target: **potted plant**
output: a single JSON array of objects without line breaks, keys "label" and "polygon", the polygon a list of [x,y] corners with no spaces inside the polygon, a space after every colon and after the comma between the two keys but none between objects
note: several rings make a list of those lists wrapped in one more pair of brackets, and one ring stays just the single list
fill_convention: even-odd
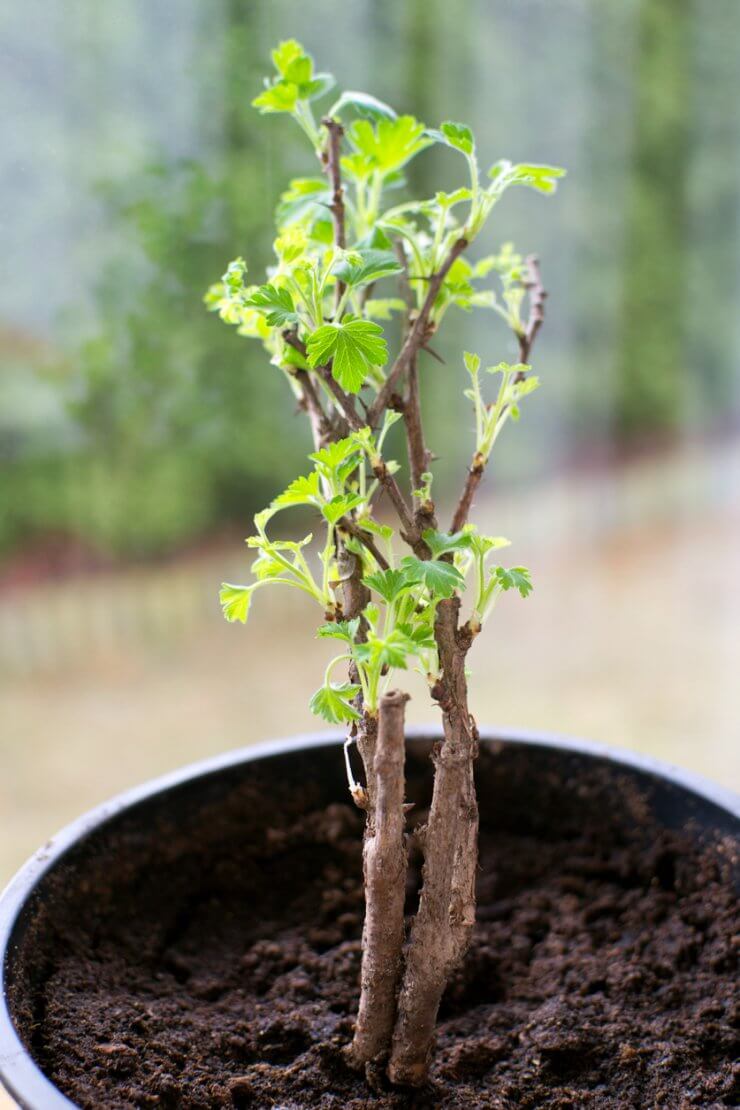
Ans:
[{"label": "potted plant", "polygon": [[[310,708],[342,731],[343,761],[336,737],[239,755],[136,793],[75,827],[12,886],[3,903],[5,1025],[0,1025],[0,1074],[26,1106],[85,1106],[597,1106],[726,1104],[731,1094],[731,931],[738,912],[731,876],[738,815],[728,800],[636,761],[597,758],[586,745],[481,736],[468,703],[466,668],[473,643],[502,593],[531,593],[528,569],[498,562],[508,539],[482,535],[468,517],[496,441],[538,383],[529,359],[544,318],[545,293],[536,257],[522,258],[510,244],[473,262],[467,257],[500,197],[515,184],[552,194],[562,169],[497,161],[482,179],[472,130],[448,120],[435,131],[366,94],[344,92],[318,121],[312,105],[334,86],[297,42],[287,41],[273,52],[275,71],[254,105],[297,121],[319,161],[320,174],[291,181],[277,208],[276,262],[263,284],[249,284],[244,259],[235,259],[206,301],[243,335],[258,338],[311,424],[310,466],[254,518],[252,582],[221,586],[226,619],[246,622],[254,594],[266,585],[290,586],[318,604],[318,637],[338,642]],[[518,360],[484,367],[477,354],[464,353],[460,370],[473,415],[471,460],[450,522],[439,521],[433,490],[434,456],[423,431],[423,360],[448,309],[485,307],[502,317],[514,340]],[[467,175],[458,189],[420,200],[396,198],[406,165],[432,143],[451,148]],[[399,675],[413,667],[424,675],[442,724],[435,734],[408,738]],[[311,512],[322,533],[289,540],[275,530],[275,517],[293,508]],[[405,443],[407,477],[388,449],[400,429]],[[481,859],[475,765],[485,807]],[[351,802],[339,786],[344,766]],[[388,335],[400,335],[393,360]]]}]

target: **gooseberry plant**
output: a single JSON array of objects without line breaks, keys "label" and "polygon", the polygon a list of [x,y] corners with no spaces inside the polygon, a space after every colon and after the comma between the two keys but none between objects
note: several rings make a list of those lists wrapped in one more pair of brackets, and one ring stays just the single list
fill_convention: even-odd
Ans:
[{"label": "gooseberry plant", "polygon": [[[467,950],[475,917],[478,817],[473,771],[479,736],[468,703],[466,668],[469,650],[502,593],[513,590],[526,598],[533,587],[527,568],[498,563],[507,539],[482,535],[469,518],[475,495],[500,433],[520,415],[520,403],[540,384],[530,371],[530,351],[544,318],[545,294],[536,257],[522,258],[510,244],[473,262],[466,257],[505,191],[519,185],[550,195],[564,171],[556,167],[498,161],[482,176],[472,130],[449,120],[434,130],[367,94],[345,91],[317,118],[313,105],[335,86],[297,41],[282,42],[272,54],[275,71],[253,103],[263,113],[287,116],[297,123],[319,161],[321,173],[292,180],[278,202],[274,261],[263,283],[250,284],[244,259],[236,258],[206,296],[207,305],[244,336],[259,339],[310,422],[314,446],[308,468],[255,517],[253,580],[247,585],[223,584],[220,597],[227,620],[246,622],[253,596],[264,586],[282,586],[303,592],[321,612],[317,636],[337,642],[337,649],[309,706],[321,719],[347,727],[345,755],[352,798],[366,813],[363,862],[366,901],[359,1010],[348,1057],[357,1068],[383,1063],[393,1083],[420,1085],[427,1074],[438,1008],[448,978]],[[433,492],[434,457],[425,438],[421,404],[422,358],[449,310],[489,310],[501,317],[516,341],[518,361],[484,367],[477,354],[464,353],[461,369],[474,416],[473,455],[447,532],[439,523]],[[443,722],[443,738],[433,751],[434,785],[427,821],[413,833],[424,858],[418,907],[408,927],[404,915],[407,862],[404,791],[405,693],[394,688],[398,673],[412,668],[424,674]],[[459,158],[464,183],[454,190],[418,200],[402,194],[406,164],[436,143]],[[314,510],[322,540],[274,538],[273,518],[298,506]],[[407,471],[387,456],[388,431],[399,421],[405,430]],[[361,785],[355,781],[348,753],[355,744],[364,768]],[[391,359],[386,328],[400,334],[397,353]]]}]

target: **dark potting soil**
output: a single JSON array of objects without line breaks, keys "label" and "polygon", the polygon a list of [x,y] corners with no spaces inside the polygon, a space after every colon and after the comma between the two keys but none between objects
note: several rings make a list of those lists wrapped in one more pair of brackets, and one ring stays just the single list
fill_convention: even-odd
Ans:
[{"label": "dark potting soil", "polygon": [[[338,749],[324,749],[278,782],[259,766],[179,800],[176,814],[155,810],[145,830],[139,819],[127,819],[61,878],[51,907],[41,912],[26,939],[14,993],[15,1013],[42,1068],[73,1101],[85,1108],[257,1108],[351,1110],[378,1108],[636,1108],[716,1108],[740,1105],[737,972],[738,902],[728,874],[737,862],[737,843],[726,840],[700,847],[693,832],[660,829],[632,778],[615,770],[514,749],[482,752],[478,770],[482,817],[478,923],[470,953],[443,1000],[430,1085],[420,1092],[391,1091],[378,1073],[372,1086],[347,1068],[341,1051],[350,1038],[357,999],[363,900],[360,880],[361,818],[343,799]],[[429,786],[426,754],[416,747],[409,760],[409,796],[418,800],[417,821]],[[409,907],[419,875],[413,869],[409,881]]]}]

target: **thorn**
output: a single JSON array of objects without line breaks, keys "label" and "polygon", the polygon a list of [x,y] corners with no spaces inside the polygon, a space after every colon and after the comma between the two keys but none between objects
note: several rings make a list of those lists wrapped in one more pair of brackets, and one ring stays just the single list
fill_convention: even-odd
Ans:
[{"label": "thorn", "polygon": [[445,359],[430,347],[425,344],[421,346],[421,350],[426,352],[430,355],[437,361],[443,365],[447,365]]}]

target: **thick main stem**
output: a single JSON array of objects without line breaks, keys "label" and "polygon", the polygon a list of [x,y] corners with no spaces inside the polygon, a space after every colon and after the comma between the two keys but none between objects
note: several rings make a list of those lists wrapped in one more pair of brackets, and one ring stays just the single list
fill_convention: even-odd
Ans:
[{"label": "thick main stem", "polygon": [[349,1050],[349,1059],[354,1066],[361,1067],[388,1053],[395,1021],[404,931],[405,878],[407,867],[407,858],[404,840],[404,765],[405,745],[404,718],[407,694],[396,691],[384,694],[379,703],[378,726],[372,775],[374,781],[373,806],[369,812],[363,850],[363,861],[366,905],[362,949],[361,993],[354,1038]]},{"label": "thick main stem", "polygon": [[433,693],[443,712],[444,739],[434,754],[435,772],[433,795],[428,823],[420,833],[424,857],[422,892],[409,943],[388,1072],[393,1083],[418,1086],[426,1080],[438,1009],[449,976],[461,961],[469,944],[475,919],[475,875],[477,863],[478,814],[473,771],[478,744],[477,731],[468,709],[465,659],[473,638],[467,626],[458,627],[460,601],[457,597],[439,602],[435,627],[442,671]]}]

